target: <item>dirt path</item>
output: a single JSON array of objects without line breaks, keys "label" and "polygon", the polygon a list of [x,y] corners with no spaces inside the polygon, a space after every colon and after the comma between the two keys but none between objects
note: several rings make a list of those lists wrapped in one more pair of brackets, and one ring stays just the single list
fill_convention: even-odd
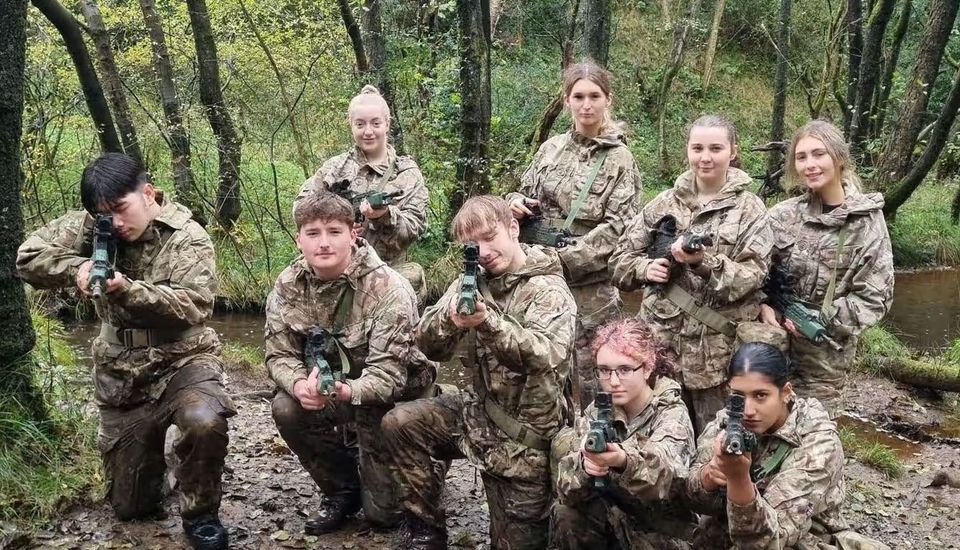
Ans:
[{"label": "dirt path", "polygon": [[[279,437],[270,415],[269,401],[255,393],[265,389],[263,383],[236,380],[229,387],[238,397],[239,414],[231,422],[230,452],[227,459],[221,516],[231,532],[232,547],[246,549],[287,548],[385,549],[395,547],[395,532],[373,530],[361,519],[353,520],[342,532],[317,538],[302,535],[304,519],[319,502],[318,490]],[[903,442],[901,450],[907,474],[895,481],[849,458],[846,471],[848,491],[847,515],[852,527],[897,548],[923,549],[960,548],[960,489],[929,486],[936,473],[944,468],[960,468],[960,445],[953,441]],[[176,499],[168,496],[165,507],[170,516],[158,521],[119,523],[104,502],[76,506],[65,514],[62,520],[36,535],[33,547],[101,549],[112,548],[170,549],[186,547],[177,512]],[[865,378],[856,381],[857,395],[849,407],[867,422],[889,423],[898,418],[903,425],[944,422],[942,410],[957,405],[930,398],[917,398],[888,381]],[[487,513],[481,485],[472,467],[460,460],[450,470],[444,502],[448,515],[451,545],[464,548],[487,548]],[[873,429],[869,423],[857,429],[866,433]]]}]

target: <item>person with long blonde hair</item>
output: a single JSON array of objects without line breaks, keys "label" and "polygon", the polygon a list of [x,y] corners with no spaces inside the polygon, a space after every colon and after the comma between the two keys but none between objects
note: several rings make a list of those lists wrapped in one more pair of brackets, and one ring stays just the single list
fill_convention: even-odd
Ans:
[{"label": "person with long blonde hair", "polygon": [[802,195],[777,204],[769,211],[777,238],[774,268],[785,271],[798,298],[817,311],[828,333],[842,349],[815,343],[800,333],[794,323],[766,304],[761,306],[761,319],[771,325],[784,327],[789,333],[790,356],[795,364],[795,384],[807,395],[820,399],[834,417],[840,407],[846,374],[854,358],[859,335],[867,328],[879,322],[890,308],[893,296],[894,272],[891,243],[882,211],[883,199],[880,193],[863,193],[850,156],[849,147],[839,129],[827,121],[813,120],[794,133],[786,160],[788,181],[795,186],[802,185],[806,190]]},{"label": "person with long blonde hair", "polygon": [[569,130],[546,141],[538,150],[531,165],[523,175],[518,192],[507,194],[514,216],[524,222],[539,211],[547,225],[557,229],[566,229],[575,236],[575,243],[558,249],[566,280],[578,305],[577,367],[581,390],[579,398],[583,408],[591,402],[597,386],[588,345],[593,331],[599,324],[620,315],[622,305],[618,291],[610,282],[608,260],[627,222],[636,214],[642,190],[638,168],[624,136],[624,125],[614,120],[611,113],[613,98],[610,72],[589,60],[571,65],[563,73],[564,103],[574,122]]},{"label": "person with long blonde hair", "polygon": [[314,175],[303,183],[294,202],[294,208],[306,196],[320,190],[331,190],[346,183],[345,191],[358,194],[378,191],[403,193],[392,204],[375,209],[365,200],[360,206],[362,218],[355,226],[356,233],[367,241],[377,253],[379,257],[408,280],[422,301],[424,286],[424,272],[420,265],[408,260],[406,252],[409,246],[418,239],[426,227],[426,216],[429,194],[420,170],[412,157],[399,155],[389,142],[391,112],[388,105],[375,86],[367,85],[349,103],[348,118],[354,145],[348,151],[327,160]]}]

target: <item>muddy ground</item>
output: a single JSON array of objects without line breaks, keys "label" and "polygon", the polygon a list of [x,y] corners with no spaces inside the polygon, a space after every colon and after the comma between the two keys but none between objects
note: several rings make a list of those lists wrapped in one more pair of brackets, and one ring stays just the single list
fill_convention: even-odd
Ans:
[{"label": "muddy ground", "polygon": [[[957,396],[918,395],[883,379],[857,378],[848,407],[859,420],[846,420],[846,425],[864,437],[872,437],[896,447],[906,466],[906,475],[895,481],[849,458],[846,471],[848,487],[847,517],[853,527],[898,549],[960,548],[960,488],[930,485],[938,472],[945,469],[960,470],[960,433],[956,433]],[[374,530],[361,518],[352,521],[341,533],[319,537],[303,536],[304,520],[320,501],[318,490],[279,437],[271,418],[266,382],[262,378],[234,373],[228,382],[240,412],[231,422],[230,452],[227,459],[221,517],[230,530],[232,547],[248,549],[285,548],[377,549],[394,548],[394,532]],[[77,504],[61,518],[34,536],[29,548],[129,548],[162,549],[186,547],[173,495],[166,500],[167,518],[157,521],[121,523],[114,519],[106,502]],[[444,498],[452,547],[488,548],[486,533],[487,515],[481,483],[473,468],[461,461],[451,468]],[[911,436],[913,441],[876,429],[880,427],[892,428]]]}]

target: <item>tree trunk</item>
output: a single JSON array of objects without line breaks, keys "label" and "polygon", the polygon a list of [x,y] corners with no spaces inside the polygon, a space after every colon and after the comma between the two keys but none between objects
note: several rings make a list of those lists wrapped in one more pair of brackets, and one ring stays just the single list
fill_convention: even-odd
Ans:
[{"label": "tree trunk", "polygon": [[670,0],[660,0],[661,14],[663,19],[663,23],[665,27],[673,27],[671,12]]},{"label": "tree trunk", "polygon": [[958,70],[954,78],[949,95],[942,107],[924,152],[896,187],[884,195],[884,214],[889,217],[895,216],[897,210],[911,195],[922,182],[936,162],[946,143],[952,126],[960,109],[960,70]]},{"label": "tree trunk", "polygon": [[42,399],[33,386],[30,375],[28,355],[34,347],[36,339],[22,281],[16,274],[15,264],[18,247],[23,240],[23,220],[21,208],[21,189],[23,182],[23,173],[21,169],[21,143],[26,42],[27,0],[4,0],[0,5],[0,19],[4,26],[0,39],[0,202],[3,206],[3,214],[0,218],[0,233],[5,236],[0,241],[0,331],[4,336],[0,340],[0,404],[16,406],[30,414],[33,420],[43,420],[45,416]]},{"label": "tree trunk", "polygon": [[725,7],[726,0],[717,0],[715,7],[706,51],[702,81],[702,88],[705,93],[708,89],[713,77],[714,64],[720,28]]},{"label": "tree trunk", "polygon": [[399,154],[403,154],[403,133],[398,108],[387,66],[388,58],[385,38],[382,29],[381,0],[364,0],[363,24],[366,37],[366,49],[369,57],[370,69],[376,79],[378,88],[389,106],[391,111],[391,142]]},{"label": "tree trunk", "polygon": [[954,0],[932,0],[929,6],[926,28],[920,40],[915,63],[908,86],[899,110],[900,116],[894,125],[884,149],[876,174],[880,190],[887,192],[890,184],[900,180],[910,167],[918,136],[927,119],[925,115],[929,100],[929,91],[933,88],[944,52],[958,9],[958,2]]},{"label": "tree trunk", "polygon": [[895,6],[895,0],[876,0],[867,23],[867,36],[863,48],[860,69],[851,117],[849,135],[852,151],[858,160],[862,160],[863,152],[863,143],[866,138],[875,90],[877,83],[881,60],[885,32]]},{"label": "tree trunk", "polygon": [[195,41],[199,71],[200,98],[205,108],[212,130],[216,136],[219,159],[219,180],[215,212],[218,223],[229,232],[241,214],[240,189],[241,139],[238,134],[225,104],[221,86],[216,45],[211,26],[205,0],[187,0],[187,4]]},{"label": "tree trunk", "polygon": [[[782,141],[784,137],[784,124],[787,90],[787,75],[789,64],[789,46],[790,24],[792,5],[792,0],[781,0],[778,42],[777,68],[776,73],[770,141]],[[772,151],[768,157],[767,173],[774,173],[782,163],[782,154],[778,151]],[[780,192],[780,188],[774,191]]]},{"label": "tree trunk", "polygon": [[862,29],[862,0],[848,0],[847,5],[848,65],[846,98],[842,109],[844,118],[844,130],[849,136],[849,128],[851,120],[851,107],[855,101],[856,88],[859,75],[863,44]]},{"label": "tree trunk", "polygon": [[80,6],[82,14],[87,24],[87,28],[93,40],[97,54],[98,64],[105,88],[110,100],[120,134],[124,153],[136,160],[141,166],[145,166],[130,108],[128,104],[119,71],[116,63],[109,33],[105,26],[96,0],[82,0]]},{"label": "tree trunk", "polygon": [[75,66],[88,109],[97,132],[102,152],[122,152],[123,148],[117,135],[109,107],[85,44],[79,23],[72,14],[68,11],[56,0],[32,0],[33,5],[56,27],[63,39],[67,50]]},{"label": "tree trunk", "polygon": [[316,162],[308,153],[294,113],[294,105],[291,101],[286,86],[286,82],[269,48],[260,31],[242,0],[238,0],[238,5],[245,19],[250,26],[273,71],[279,87],[281,100],[283,104],[294,140],[297,151],[299,164],[306,179],[313,174],[313,168]]},{"label": "tree trunk", "polygon": [[607,67],[611,34],[611,0],[584,0],[584,47],[586,56],[592,59],[602,66]]},{"label": "tree trunk", "polygon": [[[564,102],[564,91],[562,84],[557,94],[546,108],[541,116],[540,121],[530,136],[531,152],[535,153],[548,138],[556,119],[562,111]],[[565,70],[573,61],[573,43],[575,36],[580,4],[579,0],[574,0],[573,8],[567,38],[563,45],[561,60],[561,70]]]},{"label": "tree trunk", "polygon": [[669,92],[673,81],[682,66],[685,52],[692,30],[693,24],[696,19],[700,9],[701,0],[691,0],[686,13],[677,22],[674,30],[673,43],[669,65],[660,83],[659,90],[657,108],[659,151],[660,164],[659,169],[661,181],[668,181],[670,177],[670,170],[666,139],[666,109],[668,102]]},{"label": "tree trunk", "polygon": [[353,15],[349,0],[337,0],[339,10],[352,46],[356,60],[356,69],[359,74],[364,74],[368,72],[369,66],[364,47],[361,31]]},{"label": "tree trunk", "polygon": [[184,126],[180,102],[174,81],[174,72],[166,42],[162,22],[155,6],[155,0],[138,0],[150,38],[153,55],[153,67],[157,77],[157,83],[166,124],[165,139],[171,152],[171,164],[177,201],[190,209],[193,214],[193,219],[205,227],[207,220],[191,166],[191,151],[190,138]]},{"label": "tree trunk", "polygon": [[458,15],[460,31],[459,46],[461,57],[460,77],[461,93],[461,145],[457,165],[457,186],[449,198],[450,213],[455,214],[468,197],[489,192],[489,163],[487,146],[490,130],[491,104],[491,42],[488,0],[457,0]]},{"label": "tree trunk", "polygon": [[954,198],[951,209],[951,214],[952,224],[957,225],[960,221],[960,188],[959,186]]},{"label": "tree trunk", "polygon": [[878,99],[875,104],[876,117],[872,126],[871,137],[875,138],[880,136],[888,109],[888,101],[903,42],[909,28],[909,24],[912,8],[912,0],[905,0],[896,27],[889,52],[884,61],[884,75],[879,87]]},{"label": "tree trunk", "polygon": [[951,392],[960,392],[960,366],[947,363],[937,363],[906,358],[875,358],[870,361],[870,365],[875,371],[896,381],[916,387],[922,387]]},{"label": "tree trunk", "polygon": [[837,80],[842,64],[842,55],[840,51],[840,41],[845,13],[845,5],[841,3],[837,6],[837,11],[826,34],[824,60],[821,71],[819,85],[815,94],[808,94],[808,103],[811,119],[819,118],[826,102],[827,96],[833,83]]}]

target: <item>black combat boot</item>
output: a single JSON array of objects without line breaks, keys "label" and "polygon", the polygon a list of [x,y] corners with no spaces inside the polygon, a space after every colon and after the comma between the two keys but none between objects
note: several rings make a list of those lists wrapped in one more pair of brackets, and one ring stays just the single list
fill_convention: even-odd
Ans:
[{"label": "black combat boot", "polygon": [[192,547],[196,550],[224,550],[228,548],[228,531],[221,523],[219,519],[216,515],[205,515],[192,520],[183,520],[183,527]]},{"label": "black combat boot", "polygon": [[362,508],[362,500],[359,492],[353,492],[324,498],[317,512],[311,515],[305,523],[304,532],[309,535],[318,535],[333,532],[340,528],[347,519],[357,513]]},{"label": "black combat boot", "polygon": [[447,550],[447,532],[445,527],[437,527],[427,523],[414,514],[405,513],[399,532],[399,540],[405,550]]}]

